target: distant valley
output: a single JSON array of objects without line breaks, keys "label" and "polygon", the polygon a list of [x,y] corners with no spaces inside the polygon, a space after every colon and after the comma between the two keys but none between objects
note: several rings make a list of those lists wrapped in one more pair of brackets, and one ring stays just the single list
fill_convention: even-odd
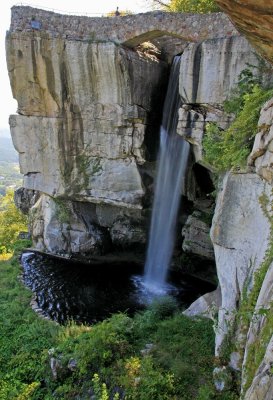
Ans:
[{"label": "distant valley", "polygon": [[6,191],[9,186],[14,188],[19,187],[22,183],[22,176],[19,171],[18,154],[14,148],[11,138],[8,131],[0,130],[0,195],[5,195]]}]

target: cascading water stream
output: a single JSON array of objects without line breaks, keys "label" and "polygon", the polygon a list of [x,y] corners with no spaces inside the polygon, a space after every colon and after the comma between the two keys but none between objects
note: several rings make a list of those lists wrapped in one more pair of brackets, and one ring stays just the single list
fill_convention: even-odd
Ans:
[{"label": "cascading water stream", "polygon": [[175,230],[182,189],[186,170],[190,145],[183,138],[176,134],[178,119],[178,110],[181,104],[179,92],[179,78],[180,56],[175,56],[170,75],[169,83],[164,105],[162,122],[160,134],[160,143],[159,160],[156,181],[148,248],[144,276],[144,284],[149,290],[157,292],[164,290],[167,274],[173,251],[175,239]]}]

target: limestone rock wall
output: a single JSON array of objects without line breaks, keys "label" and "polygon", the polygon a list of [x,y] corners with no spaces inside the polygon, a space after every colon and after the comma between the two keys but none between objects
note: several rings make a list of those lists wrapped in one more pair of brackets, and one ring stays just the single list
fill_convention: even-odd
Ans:
[{"label": "limestone rock wall", "polygon": [[222,301],[219,312],[218,325],[216,333],[216,354],[219,354],[219,350],[227,332],[230,327],[243,296],[250,291],[253,286],[254,275],[256,270],[260,267],[269,244],[270,236],[270,223],[264,214],[260,202],[262,196],[266,196],[272,201],[271,193],[272,189],[270,185],[265,182],[255,174],[228,174],[223,181],[223,186],[219,192],[211,231],[211,237],[213,242],[216,260],[217,273],[221,289]]},{"label": "limestone rock wall", "polygon": [[[272,286],[272,168],[273,164],[272,145],[272,99],[264,105],[261,112],[254,146],[248,160],[247,173],[230,173],[225,176],[219,189],[212,226],[210,233],[214,251],[219,285],[217,291],[199,298],[185,313],[189,315],[205,315],[214,319],[216,336],[215,352],[223,366],[215,369],[215,376],[220,372],[222,387],[226,388],[232,374],[241,376],[241,400],[272,399],[272,361]],[[258,68],[261,64],[252,47],[244,38],[239,36],[205,41],[200,44],[190,44],[185,50],[182,56],[180,80],[180,93],[185,102],[179,113],[179,133],[192,144],[195,160],[205,166],[202,157],[202,142],[207,122],[213,122],[223,129],[227,128],[232,120],[232,115],[224,114],[222,106],[238,79],[240,72],[250,64],[258,67],[254,73],[261,73],[260,78],[267,84],[272,84],[272,75],[271,68],[267,63],[265,68]],[[197,212],[193,212],[183,230],[184,238],[183,247],[186,252],[202,252],[208,257],[210,247],[206,235],[206,226],[201,218],[196,218]],[[264,265],[271,253],[271,265],[266,273]]]},{"label": "limestone rock wall", "polygon": [[[271,399],[273,394],[273,379],[272,375],[273,351],[272,318],[271,319],[272,311],[273,283],[273,264],[272,262],[266,273],[262,284],[253,315],[247,335],[246,345],[243,363],[243,385],[247,385],[247,390],[245,394],[245,400],[253,400],[259,398],[267,400]],[[248,378],[253,365],[257,359],[259,360],[250,379]]]},{"label": "limestone rock wall", "polygon": [[[29,189],[38,190],[53,196],[60,196],[121,205],[131,207],[140,207],[144,191],[137,164],[145,162],[144,137],[153,91],[158,90],[160,79],[165,70],[164,64],[140,58],[137,54],[116,46],[112,43],[95,44],[73,42],[56,39],[51,40],[40,37],[10,35],[7,41],[8,66],[14,95],[18,101],[18,112],[22,115],[11,116],[10,123],[14,144],[20,155],[21,170],[24,175],[24,186]],[[145,87],[137,83],[145,77]]]},{"label": "limestone rock wall", "polygon": [[241,36],[228,37],[209,40],[200,43],[190,43],[183,53],[181,60],[179,90],[184,104],[180,110],[178,132],[183,136],[193,145],[193,149],[196,161],[202,162],[202,141],[206,124],[211,122],[216,123],[222,129],[226,129],[232,121],[232,115],[226,114],[223,110],[223,103],[230,95],[237,83],[241,72],[246,68],[250,68],[253,75],[258,77],[268,85],[272,80],[272,72],[269,67],[264,69],[254,68],[259,66],[259,59],[253,48],[245,38]]},{"label": "limestone rock wall", "polygon": [[[114,251],[114,246],[121,250],[130,250],[133,245],[135,252],[135,260],[137,257],[136,251],[146,242],[146,223],[139,210],[124,209],[112,206],[91,204],[90,202],[63,200],[42,194],[39,199],[30,211],[30,223],[33,240],[33,244],[37,250],[46,251],[52,254],[59,255],[67,258],[75,258],[86,262],[96,257],[101,257],[109,253]],[[133,258],[129,253],[126,257]]]},{"label": "limestone rock wall", "polygon": [[[67,40],[57,37],[50,37],[43,32],[8,33],[6,43],[8,68],[13,94],[18,102],[18,115],[10,115],[10,126],[14,145],[19,153],[20,168],[24,176],[24,188],[30,191],[42,192],[47,200],[41,200],[39,207],[39,219],[44,221],[38,229],[36,225],[32,225],[34,241],[40,249],[57,254],[79,254],[78,247],[69,244],[68,238],[85,229],[81,242],[90,242],[90,235],[99,238],[88,225],[84,224],[78,229],[76,222],[70,226],[71,230],[69,235],[64,233],[65,228],[59,224],[58,229],[65,235],[65,240],[57,240],[55,246],[50,245],[55,239],[56,226],[54,200],[89,203],[91,209],[95,204],[113,207],[113,217],[111,225],[106,224],[105,230],[112,227],[113,233],[123,229],[123,234],[110,234],[108,239],[121,246],[125,243],[129,245],[136,242],[133,232],[139,231],[140,237],[146,229],[146,223],[138,212],[137,221],[125,210],[141,210],[147,193],[145,176],[149,173],[149,166],[142,168],[147,159],[151,159],[149,145],[145,143],[149,137],[157,136],[160,121],[156,122],[156,114],[162,107],[168,67],[165,63],[117,45],[112,42],[94,42]],[[97,214],[93,221],[96,226],[104,226],[102,221],[98,222]],[[81,213],[74,212],[74,219],[83,217]],[[120,219],[120,210],[123,210],[124,218]],[[104,252],[107,247],[102,246],[100,251]],[[48,218],[48,211],[51,207],[51,214]],[[122,236],[129,234],[128,240]],[[119,224],[119,228],[115,229],[115,224]]]},{"label": "limestone rock wall", "polygon": [[201,43],[191,43],[183,53],[182,57],[179,90],[184,103],[189,104],[222,104],[225,99],[230,95],[231,90],[237,82],[240,72],[249,65],[258,65],[258,60],[252,47],[244,37],[240,36],[234,36],[208,40]]}]

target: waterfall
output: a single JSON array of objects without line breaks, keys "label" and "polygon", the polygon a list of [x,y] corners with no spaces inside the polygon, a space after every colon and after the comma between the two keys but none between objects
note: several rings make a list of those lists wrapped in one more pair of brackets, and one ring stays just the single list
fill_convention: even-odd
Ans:
[{"label": "waterfall", "polygon": [[187,163],[190,145],[180,136],[176,134],[178,119],[178,110],[181,105],[179,90],[179,77],[180,57],[176,56],[173,62],[166,96],[164,104],[162,123],[160,131],[160,144],[159,157],[151,222],[147,255],[145,265],[144,282],[146,287],[153,291],[162,290],[166,281],[168,269],[171,259],[175,241],[175,236],[176,224],[181,194]]}]

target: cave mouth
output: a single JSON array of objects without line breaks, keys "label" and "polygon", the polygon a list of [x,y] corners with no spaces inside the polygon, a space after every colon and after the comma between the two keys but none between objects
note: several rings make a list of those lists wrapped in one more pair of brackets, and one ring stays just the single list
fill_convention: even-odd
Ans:
[{"label": "cave mouth", "polygon": [[[91,324],[109,317],[114,313],[125,312],[130,315],[145,308],[152,298],[144,293],[140,282],[143,271],[143,264],[119,262],[95,265],[89,265],[63,260],[32,252],[23,252],[21,260],[23,271],[23,280],[26,286],[30,288],[34,294],[34,309],[44,316],[62,324],[72,320],[78,323],[84,323]],[[169,294],[176,299],[181,308],[186,308],[201,295],[215,288],[211,285],[200,280],[180,274],[176,271],[169,274],[168,283],[172,289]],[[156,296],[161,297],[162,293]]]}]

